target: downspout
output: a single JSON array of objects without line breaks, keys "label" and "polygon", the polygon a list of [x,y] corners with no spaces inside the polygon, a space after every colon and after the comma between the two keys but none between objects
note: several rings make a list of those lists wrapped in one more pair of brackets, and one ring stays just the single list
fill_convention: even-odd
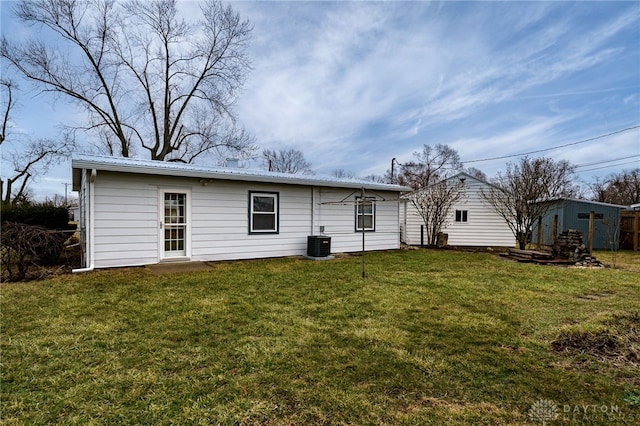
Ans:
[{"label": "downspout", "polygon": [[310,235],[315,235],[315,187],[311,185],[311,231]]},{"label": "downspout", "polygon": [[94,220],[95,207],[94,198],[94,184],[97,173],[97,169],[92,169],[89,181],[89,204],[88,206],[89,214],[84,216],[88,222],[88,227],[85,222],[85,227],[88,231],[85,235],[85,239],[88,239],[89,243],[89,257],[90,261],[88,267],[76,269],[72,269],[72,273],[80,273],[93,271],[95,268],[95,262],[94,258],[95,252],[94,229],[95,229]]}]

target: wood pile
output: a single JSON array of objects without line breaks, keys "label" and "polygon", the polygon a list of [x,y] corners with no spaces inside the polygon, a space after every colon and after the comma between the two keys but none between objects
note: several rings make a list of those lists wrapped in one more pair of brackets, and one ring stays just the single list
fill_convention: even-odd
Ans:
[{"label": "wood pile", "polygon": [[585,252],[586,248],[582,241],[582,232],[572,229],[563,232],[557,236],[552,247],[552,253],[555,258],[563,258],[577,260],[579,259],[581,254]]},{"label": "wood pile", "polygon": [[555,265],[573,265],[583,267],[605,267],[595,257],[588,253],[586,248],[582,242],[582,233],[576,230],[570,230],[561,233],[557,238],[553,245],[551,253],[539,251],[529,250],[509,249],[507,253],[500,254],[502,256],[520,262]]},{"label": "wood pile", "polygon": [[605,266],[603,263],[598,260],[593,256],[588,254],[589,253],[584,253],[579,256],[581,257],[574,262],[575,266],[584,267],[597,267],[604,268]]},{"label": "wood pile", "polygon": [[510,258],[522,262],[532,262],[536,260],[553,260],[553,255],[550,253],[538,251],[528,250],[513,249],[509,249],[507,253],[501,254],[504,257]]}]

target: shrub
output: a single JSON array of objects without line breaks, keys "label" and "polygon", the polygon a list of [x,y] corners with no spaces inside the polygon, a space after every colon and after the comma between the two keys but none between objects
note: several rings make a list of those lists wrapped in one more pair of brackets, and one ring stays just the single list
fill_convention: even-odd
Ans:
[{"label": "shrub", "polygon": [[15,281],[25,279],[30,266],[35,265],[45,266],[55,264],[59,261],[60,255],[64,249],[64,244],[67,237],[63,232],[49,230],[41,226],[35,226],[11,222],[4,222],[0,231],[2,270],[2,280]]},{"label": "shrub", "polygon": [[64,230],[71,229],[69,222],[69,215],[68,208],[64,207],[57,207],[50,205],[43,204],[41,205],[10,206],[3,206],[1,216],[2,226],[8,222],[19,223],[34,226],[39,226],[53,230]]}]

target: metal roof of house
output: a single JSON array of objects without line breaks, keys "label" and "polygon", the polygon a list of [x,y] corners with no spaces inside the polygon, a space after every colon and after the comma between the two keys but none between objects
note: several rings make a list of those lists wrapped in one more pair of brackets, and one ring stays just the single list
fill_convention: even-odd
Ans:
[{"label": "metal roof of house", "polygon": [[284,173],[224,167],[211,167],[175,162],[153,161],[118,157],[87,155],[74,155],[72,159],[73,179],[73,190],[78,190],[80,186],[80,169],[91,169],[115,172],[155,175],[200,178],[198,179],[211,179],[273,183],[297,185],[351,188],[403,192],[412,190],[404,186],[378,183],[355,179],[340,179],[328,176],[310,175],[297,175]]}]

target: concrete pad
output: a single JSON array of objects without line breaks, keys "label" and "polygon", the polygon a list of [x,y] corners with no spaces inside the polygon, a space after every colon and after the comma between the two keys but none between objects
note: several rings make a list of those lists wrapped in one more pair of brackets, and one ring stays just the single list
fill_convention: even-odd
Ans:
[{"label": "concrete pad", "polygon": [[335,257],[331,255],[323,257],[316,257],[307,255],[303,255],[303,256],[305,259],[318,261],[331,260],[335,258]]},{"label": "concrete pad", "polygon": [[151,273],[156,274],[183,273],[188,272],[193,272],[211,270],[212,268],[208,263],[196,261],[197,262],[168,262],[150,265],[145,266]]}]

